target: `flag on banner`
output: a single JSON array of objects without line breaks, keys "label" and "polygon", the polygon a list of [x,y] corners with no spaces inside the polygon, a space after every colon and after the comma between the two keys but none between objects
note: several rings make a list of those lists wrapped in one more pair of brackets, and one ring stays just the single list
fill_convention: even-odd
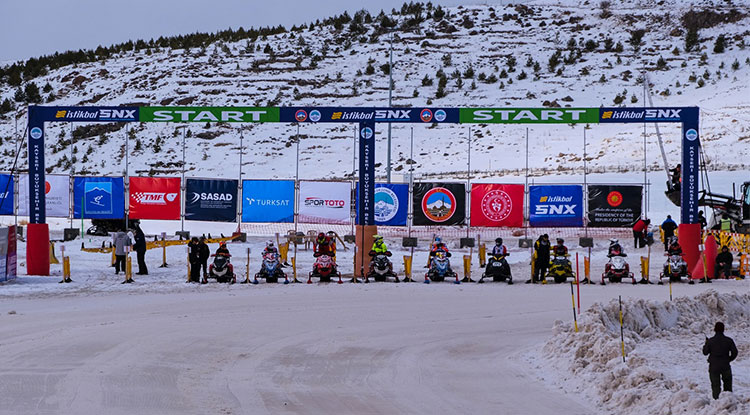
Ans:
[{"label": "flag on banner", "polygon": [[529,199],[530,203],[529,212],[529,225],[535,227],[579,227],[583,226],[583,187],[579,185],[533,185],[529,187]]},{"label": "flag on banner", "polygon": [[481,227],[519,227],[523,226],[524,200],[524,185],[518,184],[472,184],[471,193],[471,225]]},{"label": "flag on banner", "polygon": [[304,223],[339,224],[351,224],[351,182],[318,182],[304,181],[300,183],[300,193],[299,222]]},{"label": "flag on banner", "polygon": [[83,210],[83,218],[96,219],[120,219],[124,218],[124,180],[120,177],[74,177],[74,218],[80,218]]},{"label": "flag on banner", "polygon": [[463,183],[415,183],[413,186],[413,224],[417,226],[441,225],[448,226],[465,224],[466,197],[465,186]]},{"label": "flag on banner", "polygon": [[180,196],[180,178],[131,177],[130,182],[129,217],[133,219],[150,219],[173,220],[180,219],[180,209],[181,205]]},{"label": "flag on banner", "polygon": [[[69,211],[70,185],[69,176],[55,175],[46,175],[45,191],[46,205],[46,217],[69,217]],[[28,175],[21,175],[19,182],[19,215],[26,216],[29,214],[29,179]]]},{"label": "flag on banner", "polygon": [[294,223],[294,206],[295,188],[293,180],[244,180],[242,192],[242,222],[249,222],[278,223]]},{"label": "flag on banner", "polygon": [[14,215],[14,183],[13,176],[9,174],[0,174],[0,215]]},{"label": "flag on banner", "polygon": [[238,180],[210,179],[192,179],[188,178],[186,182],[185,219],[190,220],[225,222],[235,222],[237,219],[237,202]]},{"label": "flag on banner", "polygon": [[[376,183],[374,193],[374,213],[375,225],[386,226],[405,226],[407,223],[408,209],[408,184],[394,184]],[[360,225],[359,214],[359,183],[356,184],[356,223]]]},{"label": "flag on banner", "polygon": [[589,226],[594,227],[631,227],[641,217],[642,191],[642,186],[632,185],[588,185],[588,196],[589,210],[588,214]]}]

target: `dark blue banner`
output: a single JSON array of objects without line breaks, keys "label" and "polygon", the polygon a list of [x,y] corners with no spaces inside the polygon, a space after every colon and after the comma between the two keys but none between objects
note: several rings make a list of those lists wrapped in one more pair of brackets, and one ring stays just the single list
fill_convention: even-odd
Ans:
[{"label": "dark blue banner", "polygon": [[[380,226],[405,226],[407,223],[409,194],[408,184],[396,184],[376,183],[374,190],[374,224]],[[359,190],[359,183],[356,184],[356,193],[357,197],[356,202],[356,224],[360,225],[359,216],[360,207]]]},{"label": "dark blue banner", "polygon": [[45,173],[44,123],[45,119],[42,113],[47,108],[35,106],[30,106],[28,112],[28,158],[29,180],[29,222],[33,224],[42,223],[46,223],[46,188]]},{"label": "dark blue banner", "polygon": [[529,187],[529,225],[535,227],[579,227],[583,226],[583,188],[579,185],[543,185],[537,186],[533,185]]},{"label": "dark blue banner", "polygon": [[388,122],[411,123],[459,123],[459,109],[455,108],[364,108],[342,107],[282,107],[280,111],[280,122],[334,122],[338,123],[355,122]]},{"label": "dark blue banner", "polygon": [[60,107],[37,107],[38,114],[45,121],[85,122],[91,122],[95,121],[104,122],[134,122],[139,120],[139,107],[100,107],[62,106]]},{"label": "dark blue banner", "polygon": [[13,176],[9,174],[0,174],[0,215],[14,215],[14,183]]},{"label": "dark blue banner", "polygon": [[74,177],[74,218],[81,218],[82,212],[85,219],[119,219],[124,218],[124,180],[120,177],[115,178],[109,177]]},{"label": "dark blue banner", "polygon": [[238,180],[206,179],[193,179],[187,178],[185,185],[185,219],[189,220],[223,222],[235,222],[237,219],[237,206]]},{"label": "dark blue banner", "polygon": [[626,108],[623,107],[619,108],[600,108],[600,123],[626,123],[647,122],[651,123],[658,122],[683,122],[689,109],[685,107],[665,107],[643,108],[644,107]]},{"label": "dark blue banner", "polygon": [[700,150],[699,129],[699,110],[696,106],[684,109],[685,115],[682,130],[681,197],[681,223],[688,224],[693,224],[698,223],[699,197],[699,154]]},{"label": "dark blue banner", "polygon": [[293,180],[243,180],[242,222],[281,223],[294,223],[295,189]]},{"label": "dark blue banner", "polygon": [[357,197],[359,204],[356,215],[359,217],[360,224],[365,225],[375,225],[375,174],[374,170],[375,160],[375,123],[371,121],[359,123],[360,162],[359,171],[359,187]]}]

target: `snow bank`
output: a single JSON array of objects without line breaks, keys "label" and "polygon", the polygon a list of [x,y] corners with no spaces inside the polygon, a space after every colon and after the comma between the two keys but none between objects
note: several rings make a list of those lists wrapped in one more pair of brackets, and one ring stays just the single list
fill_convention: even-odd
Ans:
[{"label": "snow bank", "polygon": [[[598,403],[601,409],[620,414],[701,414],[710,415],[750,413],[749,372],[750,364],[744,359],[750,349],[743,341],[750,332],[750,294],[720,294],[712,289],[693,297],[678,298],[671,302],[658,302],[640,299],[623,301],[624,329],[626,363],[622,362],[620,342],[619,308],[616,300],[603,304],[598,303],[582,314],[579,323],[580,333],[575,333],[570,322],[556,322],[553,337],[543,346],[543,354],[528,356],[545,380],[568,391],[574,391]],[[718,401],[711,400],[706,360],[701,351],[705,336],[712,335],[715,321],[724,321],[727,326],[727,335],[734,338],[739,348],[739,359],[733,363],[734,393],[722,393]]]}]

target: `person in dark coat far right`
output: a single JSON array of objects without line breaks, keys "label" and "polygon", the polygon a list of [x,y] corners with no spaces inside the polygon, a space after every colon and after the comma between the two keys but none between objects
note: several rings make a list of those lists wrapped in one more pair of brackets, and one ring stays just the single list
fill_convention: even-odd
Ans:
[{"label": "person in dark coat far right", "polygon": [[199,241],[197,237],[192,237],[188,245],[188,257],[190,265],[190,282],[200,282],[200,270],[201,266]]},{"label": "person in dark coat far right", "polygon": [[199,240],[199,248],[201,265],[203,273],[203,277],[206,278],[208,277],[208,273],[207,269],[208,267],[208,261],[210,257],[210,249],[206,243],[206,238],[202,236]]},{"label": "person in dark coat far right", "polygon": [[708,356],[709,370],[709,374],[713,398],[718,400],[721,390],[721,384],[723,381],[723,390],[727,392],[732,392],[732,375],[730,363],[737,357],[738,351],[734,342],[732,339],[724,335],[724,324],[721,322],[717,322],[714,329],[715,335],[711,338],[706,337],[705,343],[702,350],[703,354]]},{"label": "person in dark coat far right", "polygon": [[148,271],[147,266],[145,262],[145,254],[147,250],[147,247],[145,235],[139,225],[136,225],[134,238],[135,240],[134,249],[137,253],[138,269],[137,275],[148,275]]}]

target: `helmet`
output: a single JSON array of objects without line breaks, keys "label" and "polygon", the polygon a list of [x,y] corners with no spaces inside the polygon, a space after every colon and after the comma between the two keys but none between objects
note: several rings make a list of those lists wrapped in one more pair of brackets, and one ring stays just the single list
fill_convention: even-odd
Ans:
[{"label": "helmet", "polygon": [[611,238],[610,241],[610,245],[618,244],[619,242],[619,240],[615,238]]},{"label": "helmet", "polygon": [[318,239],[321,239],[325,238],[325,234],[322,232],[321,231],[318,235]]},{"label": "helmet", "polygon": [[503,243],[503,239],[501,238],[496,238],[495,240],[496,244],[501,244]]},{"label": "helmet", "polygon": [[560,244],[564,243],[564,239],[562,238],[557,238],[556,240],[558,244]]},{"label": "helmet", "polygon": [[226,242],[221,242],[220,245],[221,248],[226,248],[227,246]]},{"label": "helmet", "polygon": [[440,237],[435,237],[434,242],[437,243],[441,243],[442,241]]},{"label": "helmet", "polygon": [[274,242],[272,240],[268,240],[270,241],[267,241],[266,246],[268,247],[272,247],[274,246]]},{"label": "helmet", "polygon": [[383,237],[380,235],[375,235],[373,236],[374,240],[378,241],[376,240],[383,240]]}]

